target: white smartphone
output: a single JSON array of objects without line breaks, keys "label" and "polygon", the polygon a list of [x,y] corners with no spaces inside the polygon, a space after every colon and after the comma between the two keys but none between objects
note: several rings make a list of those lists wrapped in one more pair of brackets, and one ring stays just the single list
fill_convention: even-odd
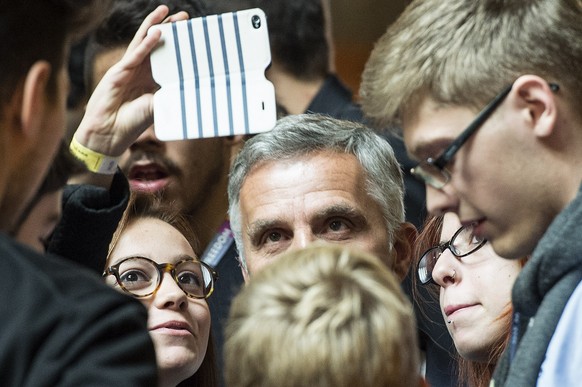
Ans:
[{"label": "white smartphone", "polygon": [[150,55],[153,79],[162,87],[154,94],[154,121],[156,137],[165,141],[214,137],[264,132],[273,128],[276,120],[275,88],[265,77],[265,71],[271,60],[266,16],[260,8],[250,9],[153,26],[149,29],[159,29],[162,33],[161,42]]}]

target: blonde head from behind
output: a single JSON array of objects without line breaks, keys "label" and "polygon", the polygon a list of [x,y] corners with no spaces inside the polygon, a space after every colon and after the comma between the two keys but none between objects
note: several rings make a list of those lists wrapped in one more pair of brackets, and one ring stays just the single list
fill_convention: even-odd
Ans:
[{"label": "blonde head from behind", "polygon": [[255,275],[248,284],[233,301],[226,333],[225,360],[227,385],[231,387],[264,386],[371,386],[413,386],[421,383],[415,321],[411,305],[402,292],[398,280],[378,258],[369,254],[332,245],[317,245],[288,253]]}]

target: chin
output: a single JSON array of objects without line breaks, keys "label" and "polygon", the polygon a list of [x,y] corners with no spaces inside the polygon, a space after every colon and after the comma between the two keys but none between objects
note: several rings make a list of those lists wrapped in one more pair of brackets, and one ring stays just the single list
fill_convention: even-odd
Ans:
[{"label": "chin", "polygon": [[194,374],[200,366],[206,353],[200,353],[195,349],[187,346],[175,345],[160,345],[154,341],[156,352],[156,358],[160,371],[170,371],[182,373],[188,377]]},{"label": "chin", "polygon": [[198,369],[203,360],[198,358],[195,353],[189,350],[185,349],[180,350],[175,348],[171,348],[165,350],[157,351],[156,355],[160,377],[167,378],[177,378],[179,382],[193,375]]},{"label": "chin", "polygon": [[500,237],[490,241],[492,248],[496,254],[503,258],[512,260],[519,259],[531,254],[537,243],[537,240],[531,242],[531,237],[527,240],[522,240],[520,235],[518,235],[513,238],[509,236],[505,238]]},{"label": "chin", "polygon": [[487,348],[467,346],[460,345],[457,350],[462,357],[467,360],[475,362],[484,363],[489,362],[489,358]]}]

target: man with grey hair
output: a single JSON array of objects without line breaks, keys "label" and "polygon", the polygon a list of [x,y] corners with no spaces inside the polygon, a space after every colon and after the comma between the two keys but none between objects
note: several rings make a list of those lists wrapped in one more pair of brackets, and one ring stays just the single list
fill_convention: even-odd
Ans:
[{"label": "man with grey hair", "polygon": [[236,158],[231,171],[228,188],[230,221],[241,260],[244,280],[284,252],[304,247],[316,240],[354,246],[376,255],[402,280],[409,269],[412,241],[416,234],[415,226],[404,221],[402,172],[390,145],[371,130],[358,123],[340,120],[317,114],[290,115],[280,120],[272,131],[260,134],[249,140]]}]

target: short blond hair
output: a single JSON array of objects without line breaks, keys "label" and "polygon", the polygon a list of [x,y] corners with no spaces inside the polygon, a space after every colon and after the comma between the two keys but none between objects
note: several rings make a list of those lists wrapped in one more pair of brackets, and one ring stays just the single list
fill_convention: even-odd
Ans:
[{"label": "short blond hair", "polygon": [[233,301],[226,330],[225,359],[226,382],[229,387],[272,386],[331,386],[335,387],[362,386],[408,386],[418,385],[420,378],[416,325],[411,304],[403,293],[396,277],[373,255],[335,245],[317,245],[287,253],[254,276]]},{"label": "short blond hair", "polygon": [[582,98],[582,2],[578,0],[418,0],[412,2],[398,19],[377,42],[362,74],[361,99],[364,113],[379,125],[398,128],[403,114],[415,114],[416,105],[420,98],[427,96],[444,105],[465,106],[479,110],[505,87],[523,74],[534,74],[560,85],[560,89],[578,111],[577,105]]}]

